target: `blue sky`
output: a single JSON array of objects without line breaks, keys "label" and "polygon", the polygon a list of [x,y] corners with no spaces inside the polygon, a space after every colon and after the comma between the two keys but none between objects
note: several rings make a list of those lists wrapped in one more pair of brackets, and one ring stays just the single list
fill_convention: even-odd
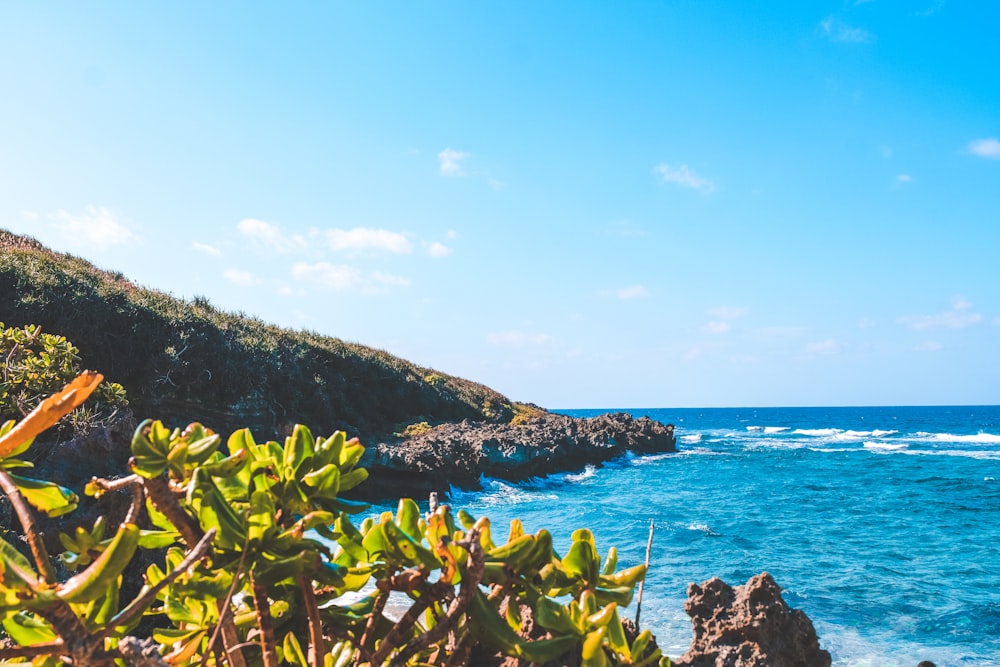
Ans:
[{"label": "blue sky", "polygon": [[179,297],[205,296],[219,307],[389,350],[420,364],[487,383],[513,398],[555,408],[1000,403],[1000,3],[871,0],[864,2],[647,2],[1,3],[0,8],[0,225]]}]

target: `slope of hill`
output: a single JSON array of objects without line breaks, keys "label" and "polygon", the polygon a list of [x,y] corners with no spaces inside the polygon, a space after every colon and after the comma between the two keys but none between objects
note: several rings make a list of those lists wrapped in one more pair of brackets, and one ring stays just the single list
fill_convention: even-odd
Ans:
[{"label": "slope of hill", "polygon": [[245,315],[220,311],[201,297],[189,301],[138,286],[119,273],[102,270],[79,257],[53,252],[31,238],[0,230],[0,319],[7,327],[35,323],[48,332],[65,336],[79,348],[83,364],[124,385],[136,416],[155,416],[169,423],[203,422],[222,432],[246,426],[264,438],[279,436],[293,423],[306,423],[322,434],[340,429],[367,439],[388,435],[411,424],[461,421],[509,421],[514,413],[511,401],[489,387],[418,366],[380,350],[311,332],[283,329]]}]

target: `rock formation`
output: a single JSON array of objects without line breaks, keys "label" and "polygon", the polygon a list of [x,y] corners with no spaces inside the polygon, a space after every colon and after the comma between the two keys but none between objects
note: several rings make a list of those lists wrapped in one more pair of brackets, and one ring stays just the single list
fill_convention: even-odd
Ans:
[{"label": "rock formation", "polygon": [[361,465],[369,469],[371,475],[362,492],[370,497],[410,495],[419,498],[431,491],[447,491],[451,485],[469,489],[479,489],[481,475],[514,481],[555,473],[581,470],[588,464],[598,464],[623,455],[628,451],[642,454],[676,451],[673,425],[665,425],[647,418],[636,419],[625,413],[608,414],[586,419],[541,412],[522,425],[466,422],[442,425],[416,436],[378,444],[370,447]]},{"label": "rock formation", "polygon": [[716,577],[700,585],[689,584],[685,610],[692,619],[694,638],[687,652],[672,663],[677,667],[830,667],[831,655],[820,648],[817,636],[810,620],[802,611],[790,609],[781,596],[781,589],[767,572],[751,577],[746,585],[733,588]]}]

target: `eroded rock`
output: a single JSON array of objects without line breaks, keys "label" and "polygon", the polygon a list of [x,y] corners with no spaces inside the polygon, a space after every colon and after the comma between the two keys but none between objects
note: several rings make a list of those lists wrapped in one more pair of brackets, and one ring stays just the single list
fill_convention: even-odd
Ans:
[{"label": "eroded rock", "polygon": [[694,638],[687,652],[672,663],[677,667],[828,667],[831,663],[831,654],[821,649],[812,623],[802,611],[791,609],[781,596],[781,589],[767,572],[752,577],[745,585],[733,588],[717,577],[702,584],[689,584],[685,610],[692,619]]}]

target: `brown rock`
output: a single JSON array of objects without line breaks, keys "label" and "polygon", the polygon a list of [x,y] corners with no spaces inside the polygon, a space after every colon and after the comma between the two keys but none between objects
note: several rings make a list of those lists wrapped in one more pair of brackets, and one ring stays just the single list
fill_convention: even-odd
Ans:
[{"label": "brown rock", "polygon": [[685,610],[692,619],[694,638],[687,652],[672,663],[677,667],[830,667],[831,654],[821,649],[812,623],[802,611],[790,609],[781,596],[781,589],[767,572],[751,577],[746,585],[733,588],[716,577],[700,585],[690,583]]}]

